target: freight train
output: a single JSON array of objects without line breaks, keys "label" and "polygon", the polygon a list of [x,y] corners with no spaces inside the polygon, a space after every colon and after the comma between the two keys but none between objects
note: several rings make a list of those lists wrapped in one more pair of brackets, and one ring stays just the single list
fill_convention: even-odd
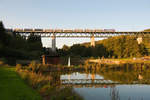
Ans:
[{"label": "freight train", "polygon": [[56,33],[54,32],[59,33],[91,33],[89,32],[93,33],[104,32],[116,32],[116,30],[114,29],[73,29],[75,30],[68,29],[62,30],[64,29],[16,29],[18,28],[12,30],[14,31],[18,32],[16,31],[21,32],[52,32]]}]

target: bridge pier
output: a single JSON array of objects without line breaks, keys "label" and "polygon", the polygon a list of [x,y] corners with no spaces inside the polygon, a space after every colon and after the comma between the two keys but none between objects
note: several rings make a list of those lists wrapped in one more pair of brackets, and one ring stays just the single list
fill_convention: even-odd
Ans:
[{"label": "bridge pier", "polygon": [[137,39],[138,44],[141,44],[143,40],[142,36],[139,36]]},{"label": "bridge pier", "polygon": [[91,37],[91,46],[94,47],[95,47],[95,42],[94,33]]},{"label": "bridge pier", "polygon": [[56,38],[55,34],[53,34],[52,39],[52,51],[55,52],[56,52]]}]

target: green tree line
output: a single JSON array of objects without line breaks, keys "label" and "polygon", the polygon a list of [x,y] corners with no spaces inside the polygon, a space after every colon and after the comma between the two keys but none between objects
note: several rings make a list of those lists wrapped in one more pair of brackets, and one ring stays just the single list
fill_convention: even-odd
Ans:
[{"label": "green tree line", "polygon": [[90,43],[80,44],[76,44],[70,47],[69,47],[65,45],[64,44],[63,48],[58,50],[59,54],[63,56],[70,55],[78,55],[82,57],[97,57],[114,58],[124,58],[135,57],[139,57],[148,55],[148,51],[144,43],[138,44],[136,36],[115,36],[117,37],[113,37],[106,39],[98,41],[96,41],[96,46],[91,48]]},{"label": "green tree line", "polygon": [[9,58],[16,59],[35,59],[39,58],[39,57],[42,53],[42,45],[41,38],[40,36],[36,36],[33,34],[32,34],[27,38],[22,36],[18,34],[18,35],[13,36],[7,33],[2,22],[0,22],[0,58],[3,58],[8,60]]},{"label": "green tree line", "polygon": [[150,32],[150,29],[145,29],[144,32]]}]

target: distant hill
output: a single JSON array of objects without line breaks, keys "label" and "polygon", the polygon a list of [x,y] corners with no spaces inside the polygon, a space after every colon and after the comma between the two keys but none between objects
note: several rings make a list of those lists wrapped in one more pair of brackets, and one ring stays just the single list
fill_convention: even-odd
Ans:
[{"label": "distant hill", "polygon": [[144,32],[150,32],[150,29],[145,29]]},{"label": "distant hill", "polygon": [[120,36],[116,36],[105,39],[98,41],[95,42],[96,46],[95,47],[91,47],[90,44],[90,42],[80,44],[76,44],[70,47],[69,47],[66,51],[64,47],[61,53],[61,54],[72,55],[78,55],[82,57],[97,57],[114,58],[121,58],[138,57],[150,55],[150,36],[147,35],[143,37],[143,43],[139,44],[138,45],[137,38],[139,36],[134,35],[136,36],[124,35],[126,36],[122,35]]}]

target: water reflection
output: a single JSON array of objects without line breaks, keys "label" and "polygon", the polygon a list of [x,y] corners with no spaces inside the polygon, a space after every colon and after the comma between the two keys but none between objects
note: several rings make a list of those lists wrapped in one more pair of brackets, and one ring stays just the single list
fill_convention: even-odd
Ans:
[{"label": "water reflection", "polygon": [[147,71],[141,72],[129,71],[117,70],[119,71],[115,71],[99,72],[101,71],[93,72],[94,71],[88,72],[85,71],[77,72],[70,71],[66,72],[52,72],[49,74],[53,77],[53,81],[54,80],[52,84],[56,83],[55,84],[60,87],[72,87],[74,90],[76,92],[82,96],[86,100],[93,100],[91,99],[98,100],[150,100],[150,95],[147,93],[150,93],[150,85],[148,85],[150,82],[150,76]]},{"label": "water reflection", "polygon": [[80,72],[82,73],[78,72],[72,72],[74,73],[70,73],[65,75],[62,74],[60,78],[63,79],[93,79],[91,80],[98,79],[104,79],[102,76],[94,73],[86,73]]},{"label": "water reflection", "polygon": [[150,86],[146,85],[117,85],[115,86],[114,86],[106,88],[99,88],[101,87],[95,88],[84,88],[86,87],[80,88],[75,88],[75,91],[84,97],[85,100],[93,100],[91,99],[98,100],[150,100],[149,91],[150,93]]},{"label": "water reflection", "polygon": [[77,72],[67,75],[61,75],[60,79],[61,83],[61,85],[66,86],[81,87],[107,87],[106,84],[109,85],[111,85],[116,83],[118,82],[114,82],[110,80],[105,80],[102,76],[95,74],[89,74],[87,75],[86,73],[82,73]]},{"label": "water reflection", "polygon": [[119,92],[116,87],[112,87],[111,89],[110,87],[110,94],[111,100],[120,100]]}]

